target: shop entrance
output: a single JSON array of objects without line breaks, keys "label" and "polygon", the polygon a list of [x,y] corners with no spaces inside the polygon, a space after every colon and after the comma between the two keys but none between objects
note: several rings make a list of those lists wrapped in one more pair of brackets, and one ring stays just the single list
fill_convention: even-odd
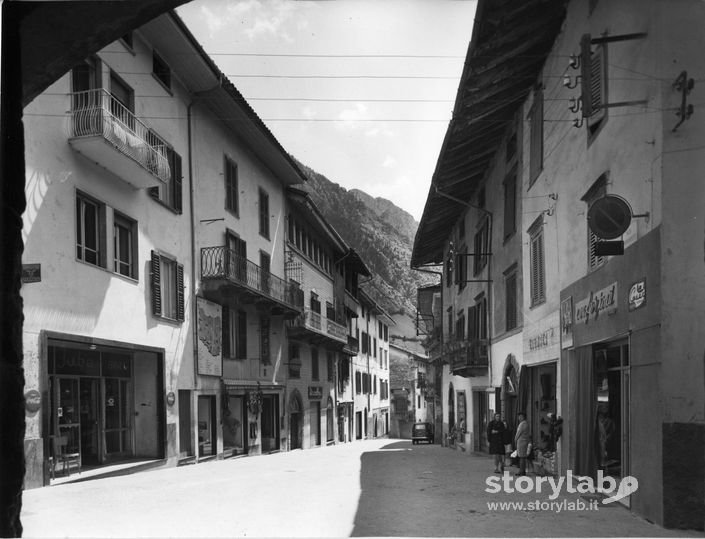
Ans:
[{"label": "shop entrance", "polygon": [[629,411],[630,391],[629,348],[627,343],[608,343],[610,344],[594,347],[595,396],[596,456],[597,468],[607,475],[619,478],[629,475]]},{"label": "shop entrance", "polygon": [[261,429],[262,451],[265,452],[274,451],[280,449],[279,404],[279,395],[264,395],[262,401]]}]

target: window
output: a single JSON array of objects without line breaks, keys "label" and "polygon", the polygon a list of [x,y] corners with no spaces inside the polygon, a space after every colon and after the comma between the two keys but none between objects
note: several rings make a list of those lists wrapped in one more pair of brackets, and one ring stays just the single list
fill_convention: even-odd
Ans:
[{"label": "window", "polygon": [[239,310],[237,311],[223,305],[222,314],[222,323],[223,327],[222,348],[224,358],[239,359],[247,359],[247,315],[245,311]]},{"label": "window", "polygon": [[242,282],[247,282],[247,243],[229,230],[226,233],[225,243],[226,249],[225,253],[226,257],[227,276]]},{"label": "window", "polygon": [[319,381],[319,363],[318,350],[315,348],[311,348],[311,379],[315,381]]},{"label": "window", "polygon": [[464,312],[460,312],[456,319],[455,326],[456,326],[455,331],[455,336],[456,340],[465,340],[465,317]]},{"label": "window", "polygon": [[530,151],[529,160],[530,162],[529,187],[531,187],[543,169],[543,153],[544,149],[543,132],[543,123],[544,119],[543,114],[543,89],[541,85],[537,85],[534,94],[534,101],[529,113],[530,131]]},{"label": "window", "polygon": [[482,295],[476,299],[475,305],[468,308],[468,340],[481,339],[487,339],[487,301],[486,296]]},{"label": "window", "polygon": [[584,34],[581,40],[581,56],[582,60],[581,67],[582,98],[583,114],[586,119],[589,140],[595,136],[607,118],[607,110],[605,106],[607,102],[607,45],[599,45],[593,50],[591,46],[591,34]]},{"label": "window", "polygon": [[484,219],[475,235],[474,242],[475,255],[474,257],[474,274],[476,275],[486,267],[488,258],[487,254],[489,251],[489,233],[488,220]]},{"label": "window", "polygon": [[296,344],[290,344],[289,349],[289,355],[288,374],[289,378],[293,378],[296,379],[300,378],[301,364],[299,346]]},{"label": "window", "polygon": [[260,316],[260,358],[263,365],[268,365],[271,363],[270,356],[270,318],[265,316]]},{"label": "window", "polygon": [[368,352],[368,342],[367,333],[363,331],[361,334],[361,343],[360,341],[361,346],[361,350],[362,354],[367,354]]},{"label": "window", "polygon": [[173,320],[184,321],[184,267],[172,259],[161,255],[152,250],[151,263],[152,305],[153,315]]},{"label": "window", "polygon": [[239,215],[239,203],[238,180],[238,171],[237,164],[226,156],[225,161],[224,169],[225,183],[225,208],[237,216]]},{"label": "window", "polygon": [[269,204],[269,196],[264,190],[260,189],[259,192],[259,234],[268,239],[270,236],[270,227]]},{"label": "window", "polygon": [[530,243],[529,255],[530,259],[530,288],[531,308],[545,302],[545,273],[544,250],[543,220],[541,215],[529,229]]},{"label": "window", "polygon": [[152,70],[153,74],[167,89],[171,90],[171,71],[169,67],[165,61],[153,50],[153,66]]},{"label": "window", "polygon": [[331,302],[326,302],[326,319],[335,321],[336,317],[336,314],[334,306]]},{"label": "window", "polygon": [[271,258],[269,254],[263,251],[260,251],[260,286],[262,291],[268,294],[270,293]]},{"label": "window", "polygon": [[515,167],[504,180],[504,239],[505,241],[511,237],[516,231],[517,220],[516,211],[516,198],[517,171]]},{"label": "window", "polygon": [[460,252],[456,254],[455,259],[455,280],[461,290],[466,286],[467,282],[467,247],[463,246],[460,250]]},{"label": "window", "polygon": [[386,326],[383,326],[384,341],[388,342],[389,340],[388,326],[384,325]]},{"label": "window", "polygon": [[101,267],[105,265],[104,243],[105,227],[105,205],[81,193],[77,193],[76,206],[76,255],[78,260]]},{"label": "window", "polygon": [[114,73],[111,72],[110,79],[110,91],[112,98],[110,101],[110,111],[113,116],[123,124],[131,129],[134,129],[134,95],[133,90]]},{"label": "window", "polygon": [[373,338],[373,345],[372,347],[373,357],[377,358],[377,339],[375,338]]},{"label": "window", "polygon": [[321,313],[321,303],[317,294],[313,292],[311,292],[310,299],[310,308],[312,312],[319,314]]},{"label": "window", "polygon": [[335,358],[333,352],[327,351],[327,380],[332,383],[335,379]]},{"label": "window", "polygon": [[373,378],[372,392],[373,394],[377,394],[378,393],[377,386],[377,379],[376,374]]},{"label": "window", "polygon": [[361,394],[362,388],[362,377],[360,372],[356,370],[355,375],[355,382],[356,394]]},{"label": "window", "polygon": [[505,330],[509,331],[516,328],[518,326],[517,297],[517,273],[516,266],[514,266],[505,272]]},{"label": "window", "polygon": [[166,182],[159,186],[150,188],[149,192],[152,197],[177,213],[182,213],[182,160],[180,155],[170,147],[166,147],[166,156],[169,164],[170,176]]},{"label": "window", "polygon": [[[606,261],[606,257],[597,255],[595,251],[600,240],[592,230],[588,224],[587,228],[588,240],[588,266],[591,271],[603,265]],[[607,174],[603,174],[590,188],[586,194],[582,198],[589,208],[594,201],[606,195]]]},{"label": "window", "polygon": [[113,270],[117,273],[137,280],[137,222],[117,213],[114,213],[113,227],[114,235],[114,266]]}]

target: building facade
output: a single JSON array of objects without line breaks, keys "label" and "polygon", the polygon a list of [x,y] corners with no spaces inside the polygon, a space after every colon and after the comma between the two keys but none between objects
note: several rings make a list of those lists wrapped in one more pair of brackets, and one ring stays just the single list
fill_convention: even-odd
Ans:
[{"label": "building facade", "polygon": [[[690,358],[699,357],[703,346],[692,315],[703,298],[703,278],[699,271],[703,191],[692,174],[703,167],[703,128],[692,117],[702,62],[695,61],[704,40],[697,23],[705,17],[704,7],[696,2],[572,0],[554,2],[549,17],[546,2],[525,2],[519,10],[507,15],[502,1],[481,1],[452,122],[441,153],[414,250],[413,261],[417,266],[445,263],[443,287],[452,289],[448,243],[458,241],[457,222],[469,204],[479,207],[483,189],[494,181],[494,197],[501,197],[508,184],[498,182],[510,145],[517,145],[517,245],[492,234],[492,262],[502,256],[502,275],[490,275],[494,298],[512,298],[507,283],[515,256],[520,332],[503,340],[510,346],[500,348],[501,306],[495,305],[490,347],[491,384],[496,393],[495,406],[509,416],[521,410],[527,413],[542,472],[611,476],[617,484],[633,476],[640,487],[619,502],[665,527],[703,529],[705,453],[699,450],[681,467],[682,450],[705,433],[704,365]],[[460,332],[455,305],[445,305],[443,337]],[[508,204],[489,209],[506,228]],[[467,146],[472,157],[460,166],[458,158]],[[444,344],[450,370],[453,352]],[[450,213],[439,218],[439,207],[449,207]],[[454,295],[446,293],[443,301],[454,301]]]}]

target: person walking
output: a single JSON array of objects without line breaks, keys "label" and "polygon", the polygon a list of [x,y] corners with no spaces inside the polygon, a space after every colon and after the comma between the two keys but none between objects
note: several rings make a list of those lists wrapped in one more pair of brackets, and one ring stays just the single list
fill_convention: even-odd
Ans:
[{"label": "person walking", "polygon": [[531,435],[529,430],[529,426],[526,420],[526,415],[523,411],[518,414],[519,425],[518,423],[515,438],[515,443],[519,460],[519,471],[514,475],[521,476],[526,475],[527,460]]},{"label": "person walking", "polygon": [[504,439],[506,427],[504,423],[501,420],[501,414],[496,413],[493,420],[488,425],[487,434],[490,452],[494,457],[495,473],[504,473],[504,458],[505,450]]}]

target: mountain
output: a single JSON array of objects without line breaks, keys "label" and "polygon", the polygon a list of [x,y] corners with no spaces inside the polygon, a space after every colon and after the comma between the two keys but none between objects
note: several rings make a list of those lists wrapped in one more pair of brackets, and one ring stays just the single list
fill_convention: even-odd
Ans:
[{"label": "mountain", "polygon": [[415,319],[416,288],[434,281],[433,276],[410,270],[410,262],[414,239],[418,224],[412,216],[386,199],[373,197],[358,189],[347,190],[303,164],[299,163],[308,180],[304,186],[324,216],[350,246],[358,252],[373,274],[372,280],[363,284],[362,288],[390,314],[404,314]]}]

